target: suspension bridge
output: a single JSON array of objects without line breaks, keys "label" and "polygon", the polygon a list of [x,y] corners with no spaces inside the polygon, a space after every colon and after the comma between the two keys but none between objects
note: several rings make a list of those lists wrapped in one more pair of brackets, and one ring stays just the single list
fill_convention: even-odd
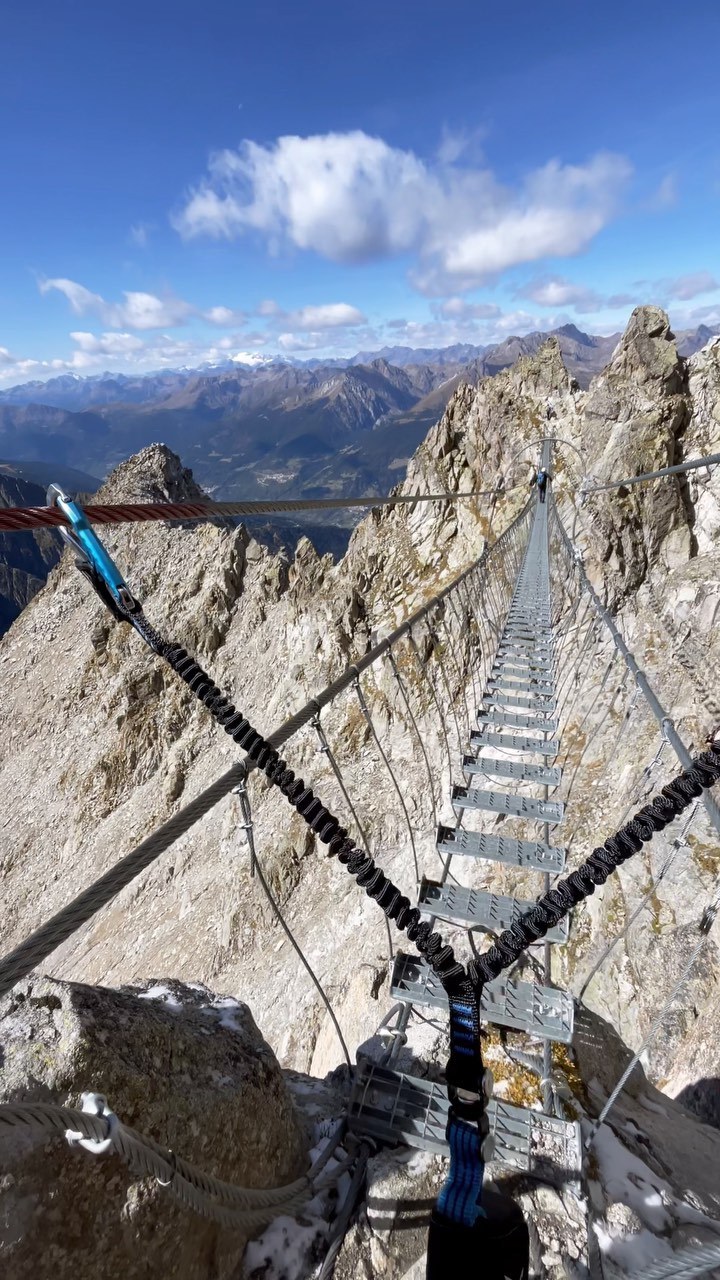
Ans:
[{"label": "suspension bridge", "polygon": [[[92,522],[162,519],[201,520],[248,513],[249,504],[150,504],[83,509],[56,490],[50,507],[4,512],[0,527],[14,531],[54,524],[66,530],[80,567],[117,619],[131,625],[155,654],[170,666],[247,755],[0,961],[0,996],[26,976],[234,789],[240,793],[245,827],[261,884],[332,1017],[352,1073],[347,1122],[303,1180],[268,1192],[232,1187],[123,1126],[100,1095],[87,1095],[82,1111],[29,1102],[0,1105],[0,1124],[66,1132],[96,1154],[111,1149],[166,1187],[179,1202],[226,1227],[258,1228],[279,1213],[295,1213],[328,1176],[326,1166],[354,1170],[350,1191],[338,1215],[335,1240],[320,1274],[328,1276],[362,1184],[363,1168],[373,1144],[407,1145],[449,1157],[448,1173],[430,1229],[428,1276],[436,1280],[482,1252],[486,1278],[527,1276],[527,1246],[523,1218],[483,1190],[484,1168],[519,1171],[581,1190],[591,1141],[699,960],[720,907],[719,890],[699,910],[693,948],[661,1011],[595,1121],[584,1126],[569,1114],[558,1084],[554,1047],[572,1044],[575,1004],[571,991],[555,984],[556,956],[572,936],[572,909],[678,817],[685,816],[644,899],[586,976],[584,989],[637,922],[697,823],[720,835],[720,813],[709,790],[720,775],[720,749],[693,757],[595,591],[551,493],[539,493],[473,564],[283,724],[264,738],[180,645],[159,635],[90,527]],[[267,884],[254,842],[249,780],[254,769],[263,771],[323,843],[417,950],[394,954],[389,993],[393,1006],[382,1021],[389,1045],[383,1062],[362,1058],[354,1066],[331,1002],[288,928]],[[406,645],[439,713],[448,757],[453,825],[437,821],[435,845],[440,877],[421,876],[407,807],[363,692],[362,675],[377,664],[388,661],[424,761],[435,817],[441,798],[398,655]],[[321,718],[323,709],[353,689],[402,806],[415,861],[416,893],[413,903],[377,865]],[[641,767],[614,835],[580,864],[573,852],[584,815],[573,813],[573,791],[582,763],[619,698],[619,738],[634,716],[656,723],[657,750]],[[313,726],[361,839],[357,845],[344,824],[285,762],[279,750],[306,725]],[[513,1038],[516,1054],[537,1076],[541,1108],[517,1106],[492,1095],[492,1078],[483,1064],[481,1026]],[[449,1021],[450,1051],[444,1079],[404,1071],[397,1065],[414,1016]],[[720,1262],[720,1246],[686,1251],[640,1272],[649,1280],[702,1275]],[[334,500],[332,505],[461,500],[493,493],[392,496],[388,499]],[[720,461],[716,455],[617,482],[618,488]],[[422,626],[429,628],[438,679],[432,679],[414,638]],[[674,752],[679,766],[660,790],[659,772],[664,755]],[[484,886],[498,870],[519,890],[502,894]],[[300,510],[324,504],[283,502],[276,510]],[[541,466],[551,467],[551,441],[542,444]],[[580,722],[573,718],[590,690],[593,695]],[[437,633],[444,626],[450,676]],[[607,712],[593,719],[593,709],[607,696]],[[454,758],[448,725],[453,720],[458,747]],[[492,939],[489,950],[477,951],[478,936]],[[350,1152],[334,1159],[343,1138]],[[600,676],[598,656],[610,653]],[[610,486],[585,486],[586,495]]]}]

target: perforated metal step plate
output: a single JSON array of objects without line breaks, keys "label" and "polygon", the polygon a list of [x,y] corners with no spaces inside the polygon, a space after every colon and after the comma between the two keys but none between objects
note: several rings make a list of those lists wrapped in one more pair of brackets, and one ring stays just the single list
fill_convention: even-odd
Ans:
[{"label": "perforated metal step plate", "polygon": [[552,648],[552,641],[548,638],[542,635],[532,634],[522,631],[505,631],[500,640],[500,646],[511,644],[530,645],[538,645],[550,649]]},{"label": "perforated metal step plate", "polygon": [[502,634],[504,639],[517,639],[533,641],[541,641],[548,644],[552,642],[553,634],[551,628],[543,628],[517,622],[519,623],[509,623],[505,628]]},{"label": "perforated metal step plate", "polygon": [[530,640],[516,640],[506,635],[497,646],[498,657],[510,655],[510,657],[536,657],[548,660],[552,657],[552,645],[540,640],[536,641]]},{"label": "perforated metal step plate", "polygon": [[555,698],[547,694],[543,695],[537,692],[535,698],[521,695],[517,696],[505,690],[491,687],[483,696],[483,704],[488,703],[497,706],[515,707],[531,711],[535,710],[544,714],[552,714],[556,708]]},{"label": "perforated metal step plate", "polygon": [[552,679],[539,679],[524,680],[518,679],[512,680],[504,676],[497,677],[493,675],[488,679],[488,689],[498,693],[507,692],[514,694],[533,693],[541,697],[554,697],[554,685]]},{"label": "perforated metal step plate", "polygon": [[536,673],[540,676],[552,676],[553,666],[552,661],[539,658],[529,659],[508,657],[498,658],[493,662],[492,671],[493,678],[505,674],[524,676],[528,675],[532,676]]},{"label": "perforated metal step plate", "polygon": [[553,651],[550,647],[521,642],[501,642],[498,648],[496,656],[498,663],[511,663],[520,664],[525,663],[533,665],[539,662],[551,665],[553,661]]},{"label": "perforated metal step plate", "polygon": [[476,749],[486,747],[501,748],[507,750],[524,753],[536,753],[551,759],[558,755],[559,743],[557,739],[548,739],[544,741],[530,736],[505,734],[501,733],[472,731],[470,737],[470,745]]},{"label": "perforated metal step plate", "polygon": [[523,796],[504,791],[491,791],[455,785],[452,790],[452,807],[457,812],[463,810],[485,811],[510,817],[517,817],[532,821],[554,824],[562,823],[564,815],[564,806],[561,802],[549,801]]},{"label": "perforated metal step plate", "polygon": [[487,757],[478,758],[466,754],[463,758],[463,770],[467,778],[477,775],[510,778],[520,781],[526,781],[553,787],[559,785],[563,773],[559,766],[548,766]]},{"label": "perforated metal step plate", "polygon": [[[482,1020],[539,1038],[567,1044],[572,1040],[574,1006],[571,993],[529,982],[516,980],[502,975],[484,986],[480,999],[480,1014]],[[448,1004],[446,993],[438,980],[424,961],[398,952],[394,963],[390,992],[392,998],[404,1003],[412,1003],[424,1007],[447,1010]]]},{"label": "perforated metal step plate", "polygon": [[439,825],[436,841],[437,850],[443,855],[463,856],[486,859],[525,869],[541,871],[550,874],[560,874],[565,868],[566,852],[563,847],[552,846],[539,841],[535,842],[478,832],[473,832]]},{"label": "perforated metal step plate", "polygon": [[[527,911],[535,905],[533,901],[517,899],[511,897],[449,884],[442,885],[436,882],[423,880],[418,905],[424,911],[440,919],[470,927],[479,927],[497,934],[509,928]],[[569,931],[568,919],[546,933],[546,940],[552,943],[563,944],[567,942]]]},{"label": "perforated metal step plate", "polygon": [[[443,1084],[414,1077],[366,1061],[361,1062],[355,1071],[348,1115],[348,1126],[351,1132],[393,1144],[401,1144],[442,1155],[449,1155],[446,1133],[449,1107],[446,1088]],[[513,1106],[493,1098],[486,1109],[491,1132],[496,1141],[492,1164],[530,1173],[563,1184],[569,1177],[578,1176],[582,1166],[580,1124],[562,1121],[539,1112]]]},{"label": "perforated metal step plate", "polygon": [[500,710],[489,712],[482,708],[478,712],[476,719],[478,724],[505,726],[515,728],[531,728],[538,732],[552,733],[557,730],[557,721],[544,718],[540,715],[522,715]]}]

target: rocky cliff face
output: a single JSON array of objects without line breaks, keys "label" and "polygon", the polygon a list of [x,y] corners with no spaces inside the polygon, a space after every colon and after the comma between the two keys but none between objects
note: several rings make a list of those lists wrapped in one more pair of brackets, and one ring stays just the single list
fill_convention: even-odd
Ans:
[{"label": "rocky cliff face", "polygon": [[[661,311],[636,311],[607,368],[583,393],[568,375],[556,340],[478,387],[462,386],[408,466],[407,492],[506,488],[499,498],[374,512],[355,530],[346,557],[336,566],[303,540],[293,560],[271,554],[240,529],[133,526],[110,531],[105,540],[155,624],[195,652],[258,727],[269,732],[455,574],[523,507],[537,438],[549,428],[566,442],[556,456],[554,485],[563,518],[585,554],[589,571],[686,740],[700,746],[715,717],[712,672],[719,658],[715,620],[720,594],[720,479],[703,473],[579,500],[577,484],[664,466],[720,445],[720,342],[684,362]],[[234,746],[128,631],[114,625],[65,561],[0,645],[5,837],[2,854],[3,950],[11,946],[229,766]],[[250,873],[238,800],[223,802],[50,959],[47,967],[56,977],[117,987],[159,972],[208,985],[246,1001],[283,1065],[321,1076],[341,1060],[331,1022]],[[296,937],[327,988],[351,1049],[372,1037],[387,1008],[388,953],[382,918],[261,781],[251,782],[256,845],[264,870]],[[574,866],[616,826],[637,795],[658,743],[657,724],[635,700],[617,662],[601,685],[613,649],[600,632],[587,651],[592,661],[566,716],[569,858]],[[699,912],[718,879],[717,840],[701,815],[637,922],[586,991],[585,1000],[633,1048],[640,1044],[683,961]],[[323,723],[373,850],[389,873],[411,894],[414,875],[408,827],[353,690],[322,714]],[[684,1000],[662,1027],[645,1056],[649,1080],[674,1095],[718,1074],[720,963],[713,933]],[[424,759],[391,670],[384,662],[362,679],[377,732],[401,782],[421,873],[437,872],[433,803]],[[605,940],[628,922],[671,849],[673,832],[631,863],[578,914],[555,976],[578,993]],[[398,654],[433,775],[440,818],[449,821],[450,760],[457,776],[464,712],[450,726],[450,759],[434,701],[410,650]],[[196,495],[190,474],[164,448],[152,447],[115,471],[100,501]],[[287,758],[340,812],[347,812],[330,765],[310,727],[288,745]],[[446,652],[446,676],[473,701],[459,621],[449,608],[432,619]],[[443,1063],[443,1036],[417,1022],[405,1065]],[[716,1153],[720,1137],[678,1107],[672,1113],[690,1151],[694,1123]],[[471,873],[485,887],[518,892],[518,878],[493,868]],[[720,1217],[717,1195],[698,1172],[696,1195],[702,1219]],[[426,627],[416,637],[441,697],[445,685]],[[506,604],[508,584],[498,581],[482,603],[492,625]],[[371,1273],[399,1276],[392,1249],[375,1245]],[[562,1202],[545,1204],[546,1240],[568,1216]],[[677,770],[668,749],[649,778],[651,790]],[[587,1060],[584,1107],[606,1086]],[[622,1199],[599,1170],[596,1191],[603,1208]],[[683,1171],[665,1167],[679,1152],[656,1156],[681,1198]],[[683,1213],[644,1226],[672,1238]],[[571,672],[582,630],[568,636],[565,659]],[[545,1263],[548,1276],[562,1275],[558,1261]],[[642,1105],[631,1118],[642,1137]],[[353,1244],[369,1256],[368,1236]]]},{"label": "rocky cliff face", "polygon": [[[34,533],[12,534],[0,534],[0,636],[4,633],[45,582],[51,570],[60,558],[62,542],[55,530],[39,530]],[[39,486],[0,473],[0,507],[44,505],[46,495]]]}]

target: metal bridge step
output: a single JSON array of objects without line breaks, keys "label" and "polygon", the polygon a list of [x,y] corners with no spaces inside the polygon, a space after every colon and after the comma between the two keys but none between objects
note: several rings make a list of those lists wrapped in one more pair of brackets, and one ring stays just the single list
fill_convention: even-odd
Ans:
[{"label": "metal bridge step", "polygon": [[[517,899],[484,891],[430,881],[423,879],[418,905],[421,910],[440,919],[470,927],[479,927],[497,934],[508,929],[526,912],[535,905],[534,901]],[[568,941],[569,923],[567,918],[546,933],[546,941],[553,943],[564,944]]]},{"label": "metal bridge step", "polygon": [[470,737],[470,745],[476,749],[487,746],[525,753],[534,753],[542,755],[548,758],[557,756],[559,749],[559,742],[555,739],[544,740],[525,736],[516,736],[509,734],[488,732],[472,731]]},{"label": "metal bridge step", "polygon": [[[501,975],[483,987],[480,999],[480,1016],[485,1021],[542,1039],[547,1039],[566,1044],[572,1041],[574,1008],[572,995],[568,992],[530,982],[513,979]],[[398,952],[395,959],[390,989],[391,998],[399,1001],[447,1011],[448,999],[442,986],[424,960]]]},{"label": "metal bridge step", "polygon": [[489,692],[483,693],[483,703],[513,707],[522,709],[542,711],[552,714],[556,709],[555,699],[549,694],[542,694],[538,692],[535,697],[516,696],[501,689],[490,688]]},{"label": "metal bridge step", "polygon": [[[351,1132],[389,1143],[400,1144],[442,1155],[450,1154],[446,1134],[449,1108],[446,1085],[400,1073],[364,1060],[356,1067],[348,1114],[348,1126]],[[568,1174],[579,1174],[582,1166],[580,1124],[562,1121],[542,1113],[510,1105],[498,1099],[490,1099],[487,1109],[490,1131],[496,1142],[491,1163],[534,1174],[548,1180],[565,1180]]]},{"label": "metal bridge step", "polygon": [[496,657],[499,662],[508,663],[536,663],[538,660],[552,665],[553,659],[553,648],[547,645],[533,644],[529,642],[515,642],[501,641],[498,647]]},{"label": "metal bridge step", "polygon": [[495,691],[508,691],[514,694],[528,692],[536,693],[540,697],[552,697],[554,693],[554,685],[552,680],[514,680],[502,679],[491,676],[488,681],[488,689]]},{"label": "metal bridge step", "polygon": [[499,656],[494,660],[492,670],[493,674],[511,673],[521,675],[531,674],[537,672],[541,675],[551,675],[553,670],[553,661],[540,658],[525,658],[509,656],[505,657]]},{"label": "metal bridge step", "polygon": [[552,639],[543,635],[534,634],[527,631],[518,631],[513,629],[504,631],[499,642],[500,645],[514,644],[529,645],[537,645],[548,648],[552,648]]},{"label": "metal bridge step", "polygon": [[534,621],[515,619],[509,618],[506,622],[502,632],[503,636],[516,635],[527,636],[532,639],[541,639],[549,643],[553,642],[554,632],[553,628]]},{"label": "metal bridge step", "polygon": [[565,869],[566,852],[563,847],[552,846],[540,841],[530,841],[480,832],[472,832],[440,825],[436,836],[436,848],[441,855],[480,858],[498,862],[515,867],[552,874],[560,874]]},{"label": "metal bridge step", "polygon": [[465,788],[454,784],[452,791],[452,806],[455,811],[464,810],[486,811],[511,817],[519,817],[529,820],[557,824],[563,821],[565,807],[562,803],[527,797],[503,791],[478,790],[473,787]]},{"label": "metal bridge step", "polygon": [[478,725],[497,725],[515,728],[531,728],[539,732],[553,733],[558,729],[556,720],[545,719],[538,715],[523,715],[506,712],[501,709],[492,712],[479,708],[476,718]]},{"label": "metal bridge step", "polygon": [[515,779],[519,781],[526,781],[554,787],[560,784],[562,773],[560,766],[549,766],[492,758],[478,758],[466,754],[463,758],[463,770],[466,776],[481,775]]},{"label": "metal bridge step", "polygon": [[501,640],[498,646],[497,657],[502,660],[511,662],[524,661],[531,661],[538,658],[547,662],[551,662],[553,658],[553,648],[545,644],[534,644],[528,641],[509,641]]}]

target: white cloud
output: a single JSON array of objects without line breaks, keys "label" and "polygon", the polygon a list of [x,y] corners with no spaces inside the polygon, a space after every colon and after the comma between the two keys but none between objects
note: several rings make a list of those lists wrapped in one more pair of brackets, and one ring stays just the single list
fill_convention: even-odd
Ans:
[{"label": "white cloud", "polygon": [[42,295],[57,290],[67,298],[74,313],[80,315],[89,313],[97,315],[100,320],[111,327],[147,330],[172,327],[184,323],[195,309],[188,303],[176,298],[161,299],[152,294],[139,291],[123,291],[123,303],[109,303],[100,295],[92,292],[77,282],[65,278],[39,279],[39,288]]},{"label": "white cloud", "polygon": [[464,129],[456,130],[444,127],[442,133],[441,141],[437,149],[436,156],[439,163],[445,165],[451,165],[455,163],[463,156],[466,161],[471,160],[476,163],[480,162],[483,158],[482,145],[487,136],[487,130],[482,127],[471,130]]},{"label": "white cloud", "polygon": [[73,340],[83,352],[94,354],[117,355],[123,355],[144,349],[144,344],[142,339],[128,333],[116,332],[105,333],[101,335],[95,335],[88,332],[76,331],[69,334]]},{"label": "white cloud", "polygon": [[548,276],[532,280],[515,290],[515,297],[528,299],[542,306],[558,307],[571,306],[578,312],[585,313],[600,310],[605,305],[603,299],[595,290],[557,276]]},{"label": "white cloud", "polygon": [[711,292],[720,289],[720,283],[707,269],[678,277],[672,280],[660,282],[660,286],[670,299],[689,300],[701,294]]},{"label": "white cloud", "polygon": [[247,319],[245,312],[234,310],[224,306],[215,306],[201,313],[203,319],[212,324],[222,327],[226,327],[230,325],[242,324]]},{"label": "white cloud", "polygon": [[75,331],[70,335],[77,347],[68,357],[44,360],[15,355],[4,347],[0,347],[0,385],[11,385],[34,379],[44,379],[64,373],[73,372],[88,375],[107,371],[142,372],[160,368],[190,367],[227,361],[240,348],[255,345],[259,338],[264,344],[267,335],[246,335],[224,338],[210,346],[198,340],[180,341],[166,334],[145,340],[131,333],[108,332],[96,335],[86,331]]},{"label": "white cloud", "polygon": [[131,243],[141,248],[148,247],[150,232],[152,228],[151,224],[142,222],[131,225],[129,236]]},{"label": "white cloud", "polygon": [[110,323],[140,330],[147,330],[174,327],[185,322],[194,310],[189,304],[181,300],[172,298],[162,299],[145,292],[129,292],[125,291],[123,295],[125,299],[124,303],[110,307]]},{"label": "white cloud", "polygon": [[532,173],[515,189],[501,185],[489,169],[453,164],[462,149],[457,139],[446,139],[441,146],[442,159],[431,164],[360,131],[307,137],[287,136],[266,147],[246,140],[237,151],[226,150],[211,156],[207,175],[172,221],[183,237],[206,235],[231,239],[253,231],[264,236],[272,253],[284,245],[313,252],[339,263],[359,263],[392,255],[415,254],[418,260],[411,277],[420,291],[436,296],[466,290],[495,278],[511,266],[549,256],[562,257],[582,252],[616,212],[621,194],[632,172],[624,157],[602,152],[583,165],[563,165],[555,159]]},{"label": "white cloud", "polygon": [[381,140],[357,131],[346,134],[330,134],[305,138],[287,135],[268,148],[246,140],[237,152],[225,150],[210,157],[208,178],[194,191],[173,223],[184,236],[207,234],[228,238],[253,229],[272,237],[283,237],[299,248],[313,250],[336,262],[363,261],[390,253],[402,252],[414,242],[421,228],[429,175],[423,163],[411,153],[391,148]]},{"label": "white cloud", "polygon": [[720,302],[690,309],[682,308],[672,308],[672,323],[674,329],[696,328],[701,325],[706,326],[716,332],[720,332]]},{"label": "white cloud", "polygon": [[452,297],[438,307],[438,313],[446,318],[460,321],[474,321],[480,319],[493,319],[502,315],[501,308],[495,304],[470,303],[459,297]]},{"label": "white cloud", "polygon": [[356,327],[367,323],[367,318],[357,308],[346,303],[336,303],[306,306],[298,310],[287,312],[274,303],[266,302],[260,305],[265,309],[259,313],[296,329],[307,330],[324,330],[347,327]]},{"label": "white cloud", "polygon": [[647,203],[647,207],[651,212],[664,210],[672,207],[677,204],[679,197],[678,181],[676,173],[668,173],[661,181],[659,185]]},{"label": "white cloud", "polygon": [[608,309],[614,310],[637,305],[643,299],[635,294],[623,293],[606,296],[589,287],[556,275],[547,275],[541,277],[537,277],[516,288],[513,296],[517,299],[528,299],[541,306],[550,307],[572,307],[576,313],[585,315]]},{"label": "white cloud", "polygon": [[278,346],[285,352],[303,352],[316,351],[327,345],[327,335],[323,332],[309,332],[300,335],[292,332],[280,333],[277,339]]},{"label": "white cloud", "polygon": [[211,324],[223,327],[242,324],[246,318],[245,313],[225,306],[215,306],[203,311],[183,300],[172,296],[161,298],[145,291],[124,291],[122,303],[110,302],[77,282],[65,278],[40,279],[37,285],[43,295],[57,290],[66,297],[75,315],[93,314],[102,322],[112,328],[146,331],[173,328],[184,324],[193,317],[199,317]]}]

